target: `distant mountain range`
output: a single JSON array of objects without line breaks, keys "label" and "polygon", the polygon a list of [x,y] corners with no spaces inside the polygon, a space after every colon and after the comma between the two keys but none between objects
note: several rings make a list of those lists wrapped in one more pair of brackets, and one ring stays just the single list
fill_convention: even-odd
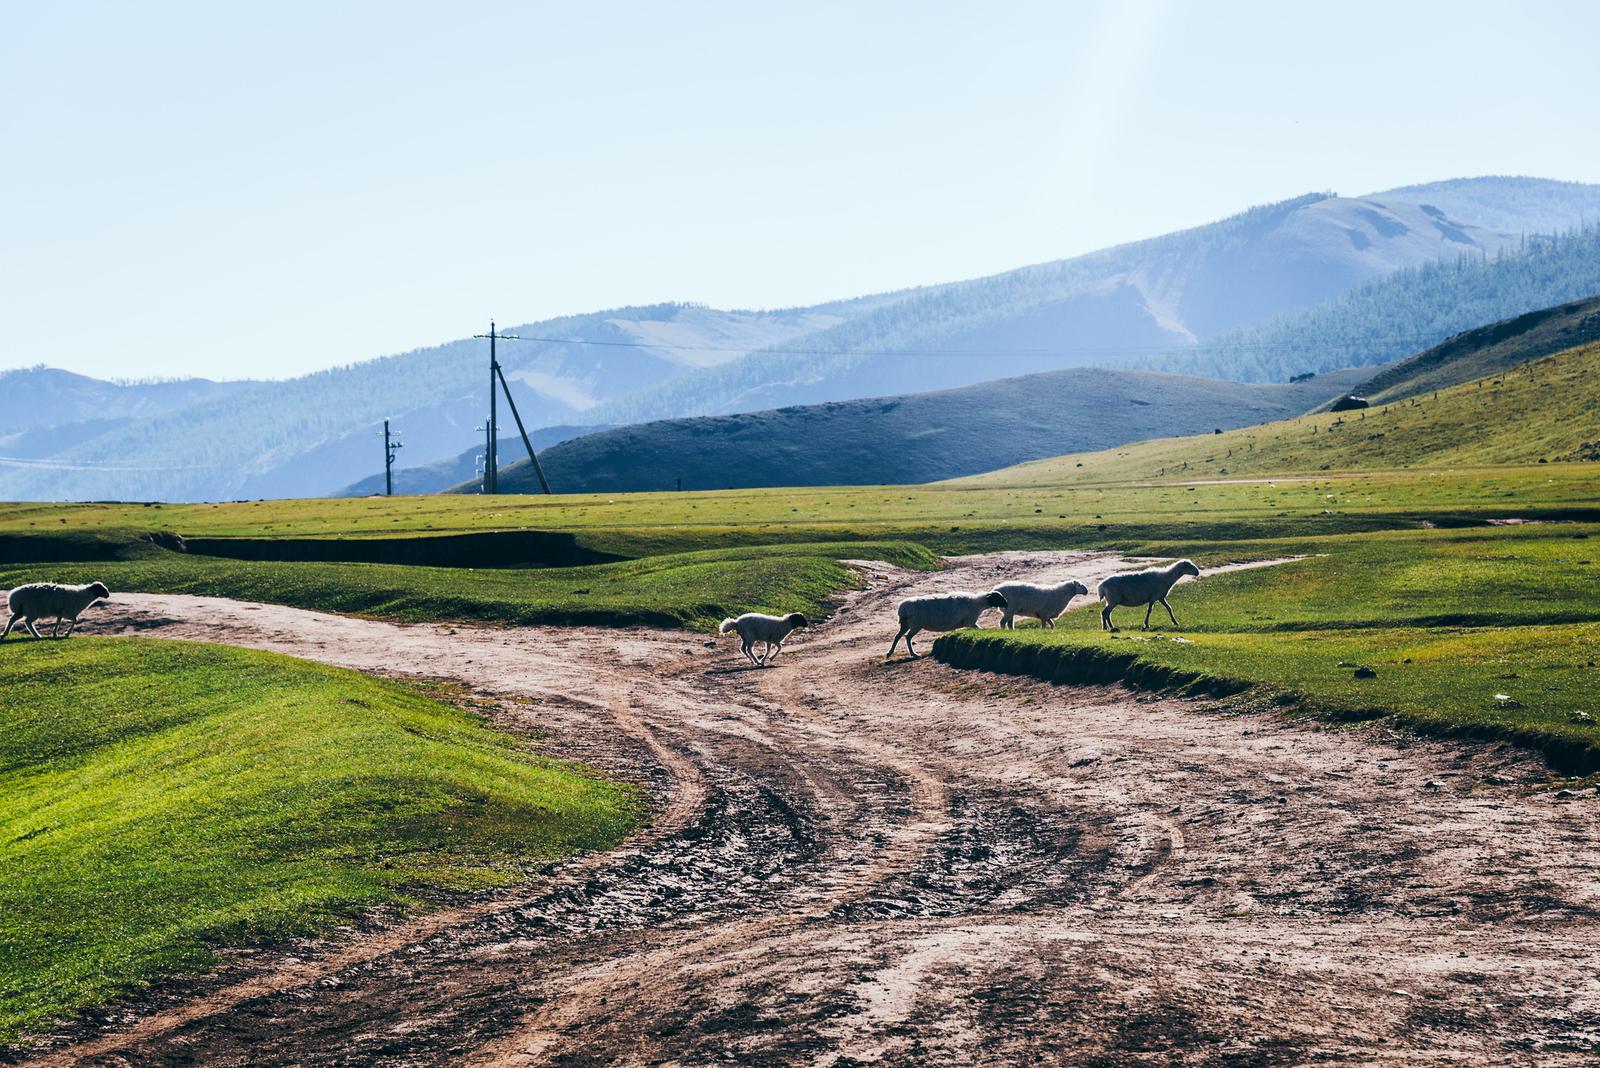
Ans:
[{"label": "distant mountain range", "polygon": [[[986,278],[782,311],[727,311],[673,304],[573,316],[514,328],[532,340],[505,343],[501,357],[530,429],[757,410],[796,404],[922,392],[1039,371],[1082,366],[1161,366],[1257,381],[1283,378],[1296,371],[1394,359],[1467,326],[1577,296],[1578,271],[1542,279],[1529,272],[1515,293],[1470,305],[1482,317],[1465,323],[1449,320],[1460,287],[1411,288],[1407,299],[1442,303],[1417,314],[1419,341],[1397,352],[1328,330],[1330,304],[1413,271],[1438,279],[1458,267],[1524,255],[1525,233],[1568,230],[1600,217],[1600,186],[1495,177],[1453,181],[1354,198],[1318,194],[1255,209],[1208,226]],[[454,458],[474,446],[486,403],[484,342],[464,340],[280,382],[111,384],[39,369],[0,376],[4,397],[53,393],[57,414],[29,426],[0,427],[0,499],[122,498],[179,500],[328,494],[372,474],[381,456],[378,429],[385,416],[404,434],[403,469]],[[1538,245],[1547,265],[1556,261],[1559,241]],[[1265,343],[1283,346],[1283,359],[1260,359]],[[1510,276],[1481,276],[1489,287]]]},{"label": "distant mountain range", "polygon": [[[402,436],[401,464],[412,467],[452,456],[480,440],[487,409],[487,342],[464,340],[278,382],[214,383],[191,404],[153,409],[147,416],[72,436],[45,457],[0,450],[0,499],[218,499],[328,495],[382,467],[381,424],[387,416]],[[838,323],[872,300],[773,312],[725,312],[685,304],[628,308],[528,325],[507,332],[578,342],[505,341],[499,347],[500,358],[529,429],[573,423],[580,413],[621,394]],[[37,369],[9,373],[0,383],[8,397],[13,389],[33,391],[36,378],[62,373]],[[111,384],[85,379],[95,397]],[[508,412],[501,431],[513,429]]]},{"label": "distant mountain range", "polygon": [[[1232,428],[1301,414],[1350,389],[1370,376],[1370,369],[1351,370],[1291,384],[1244,384],[1169,374],[1108,369],[1079,368],[997,380],[938,392],[790,407],[754,413],[668,420],[630,425],[576,438],[540,452],[541,462],[555,492],[629,492],[683,489],[744,488],[758,486],[920,483],[971,474],[1025,461],[1146,439]],[[527,459],[501,469],[500,486],[505,492],[539,492]],[[477,492],[474,482],[458,487],[459,492]]]}]

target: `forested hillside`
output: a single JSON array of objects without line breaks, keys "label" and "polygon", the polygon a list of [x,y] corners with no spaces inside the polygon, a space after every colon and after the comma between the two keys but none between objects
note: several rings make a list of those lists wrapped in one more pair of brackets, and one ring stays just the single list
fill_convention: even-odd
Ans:
[{"label": "forested hillside", "polygon": [[1373,403],[1386,403],[1482,378],[1557,352],[1600,341],[1600,296],[1526,314],[1464,332],[1422,353],[1392,365],[1358,387],[1357,392]]},{"label": "forested hillside", "polygon": [[1137,366],[1199,374],[1226,374],[1247,381],[1273,381],[1306,371],[1320,371],[1350,364],[1383,364],[1423,350],[1460,331],[1600,293],[1600,229],[1592,228],[1556,237],[1530,237],[1517,248],[1494,256],[1464,255],[1455,260],[1401,270],[1318,307],[1279,318],[1256,328],[1231,332],[1193,351],[1139,359]]}]

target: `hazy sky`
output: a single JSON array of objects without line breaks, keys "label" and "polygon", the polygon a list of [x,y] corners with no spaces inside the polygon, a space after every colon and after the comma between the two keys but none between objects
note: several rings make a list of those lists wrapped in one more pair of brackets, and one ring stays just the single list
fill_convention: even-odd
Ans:
[{"label": "hazy sky", "polygon": [[42,362],[101,376],[283,376],[468,335],[485,326],[666,299],[769,308],[980,275],[1208,221],[1257,203],[1326,188],[1352,194],[1445,177],[1505,173],[1600,181],[1595,112],[1600,6],[1590,3],[1129,3],[469,3],[0,3],[0,369]]}]

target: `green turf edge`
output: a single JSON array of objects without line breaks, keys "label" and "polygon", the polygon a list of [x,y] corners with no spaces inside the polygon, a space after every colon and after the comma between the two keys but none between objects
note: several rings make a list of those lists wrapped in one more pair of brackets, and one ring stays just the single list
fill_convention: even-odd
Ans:
[{"label": "green turf edge", "polygon": [[1120,684],[1144,691],[1190,697],[1230,698],[1249,694],[1281,711],[1339,724],[1381,719],[1424,736],[1508,743],[1540,754],[1556,770],[1575,775],[1588,775],[1600,771],[1600,742],[1534,727],[1459,722],[1440,717],[1423,716],[1379,706],[1353,704],[1284,690],[1260,681],[1176,668],[1138,654],[1067,643],[1018,642],[1010,633],[967,629],[942,635],[932,645],[933,658],[954,668],[1033,678],[1059,685],[1091,685]]}]

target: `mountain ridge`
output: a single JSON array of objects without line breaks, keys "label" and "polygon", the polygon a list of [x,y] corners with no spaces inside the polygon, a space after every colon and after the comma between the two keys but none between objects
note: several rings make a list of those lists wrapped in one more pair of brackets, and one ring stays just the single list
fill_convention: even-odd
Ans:
[{"label": "mountain ridge", "polygon": [[[1580,218],[1600,204],[1600,187],[1517,179],[1462,179],[1394,197],[1341,198],[1318,193],[1248,210],[1207,226],[982,278],[836,301],[807,308],[731,312],[685,304],[652,305],[569,316],[512,329],[557,342],[509,342],[500,352],[528,427],[640,421],[655,416],[742,410],[931,390],[1064,366],[1137,363],[1130,350],[1185,353],[1214,332],[1294,306],[1321,307],[1360,279],[1386,277],[1458,247],[1485,258],[1523,241],[1520,233],[1486,228],[1421,199],[1431,195],[1505,221]],[[372,473],[383,417],[406,433],[405,467],[452,458],[476,441],[483,414],[483,343],[468,338],[282,381],[234,383],[179,408],[101,420],[92,401],[20,444],[36,457],[0,452],[0,499],[213,499],[326,494]],[[1288,362],[1266,374],[1243,358],[1237,368],[1197,365],[1172,369],[1268,379],[1287,377]],[[1337,340],[1324,339],[1320,367],[1353,362]],[[861,356],[861,352],[940,350],[937,356]],[[1372,363],[1411,354],[1412,350],[1362,355]]]}]

